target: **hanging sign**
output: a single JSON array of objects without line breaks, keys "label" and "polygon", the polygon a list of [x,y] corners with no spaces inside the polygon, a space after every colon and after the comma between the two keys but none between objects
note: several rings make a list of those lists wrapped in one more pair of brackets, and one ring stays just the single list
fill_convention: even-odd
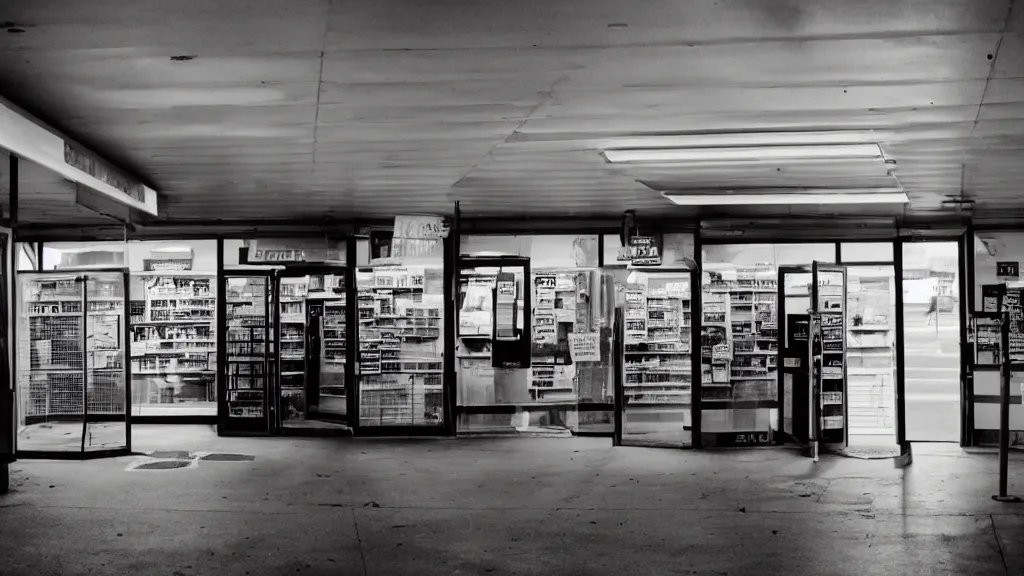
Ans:
[{"label": "hanging sign", "polygon": [[1019,279],[1019,262],[1015,261],[1002,261],[997,263],[997,275],[999,278],[1012,279]]},{"label": "hanging sign", "polygon": [[403,239],[442,239],[447,237],[449,233],[449,226],[443,217],[439,216],[395,216],[393,237]]},{"label": "hanging sign", "polygon": [[660,238],[652,236],[635,236],[629,240],[629,245],[620,249],[617,255],[617,261],[624,262],[628,262],[635,266],[660,266],[662,262],[660,243]]},{"label": "hanging sign", "polygon": [[599,333],[595,332],[588,332],[584,333],[569,333],[570,354],[574,362],[587,361],[591,361],[595,362],[600,361],[600,354]]}]

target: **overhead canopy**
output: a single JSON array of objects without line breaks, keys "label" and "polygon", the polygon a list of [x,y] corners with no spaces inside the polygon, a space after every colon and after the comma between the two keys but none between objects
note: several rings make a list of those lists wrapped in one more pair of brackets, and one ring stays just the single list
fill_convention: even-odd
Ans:
[{"label": "overhead canopy", "polygon": [[[87,3],[38,0],[6,0],[0,10],[0,74],[4,95],[156,186],[166,198],[161,217],[173,221],[390,217],[398,213],[449,214],[456,199],[467,217],[617,216],[627,209],[666,218],[832,214],[929,218],[958,214],[961,194],[975,202],[978,217],[1019,218],[1024,166],[1019,160],[1024,134],[1024,10],[1010,10],[1010,0],[691,0],[612,0],[428,2],[413,0],[95,0]],[[879,158],[774,156],[751,162],[705,152],[698,161],[612,163],[602,152],[612,149],[852,144],[879,144]],[[664,195],[756,193],[786,189],[905,189],[911,204],[678,206]]]}]

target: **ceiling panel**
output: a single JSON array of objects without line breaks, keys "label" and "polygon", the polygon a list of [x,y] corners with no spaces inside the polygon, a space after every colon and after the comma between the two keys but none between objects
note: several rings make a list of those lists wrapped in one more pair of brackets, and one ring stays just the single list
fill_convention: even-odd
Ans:
[{"label": "ceiling panel", "polygon": [[[478,216],[615,216],[629,207],[675,218],[697,213],[670,203],[638,180],[695,188],[867,185],[887,181],[863,173],[853,163],[704,167],[608,165],[599,152],[620,139],[780,131],[855,132],[869,142],[879,142],[913,201],[907,213],[935,211],[948,195],[968,194],[982,205],[1001,206],[1024,179],[1015,162],[1024,148],[1024,10],[1010,11],[1010,0],[650,0],[501,1],[321,0],[128,1],[7,0],[0,7],[0,22],[11,22],[24,33],[0,33],[0,93],[142,177],[161,192],[165,219],[182,220],[391,216],[397,211],[450,212],[458,199],[465,213]],[[59,184],[40,194],[31,218],[87,218]],[[835,207],[792,209],[784,206],[761,212],[784,214],[852,213]],[[861,207],[868,213],[892,213],[893,208]]]}]

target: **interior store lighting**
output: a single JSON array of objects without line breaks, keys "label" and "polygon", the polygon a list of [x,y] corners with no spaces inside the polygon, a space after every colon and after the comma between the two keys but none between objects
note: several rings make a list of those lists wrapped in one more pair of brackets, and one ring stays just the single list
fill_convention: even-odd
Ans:
[{"label": "interior store lighting", "polygon": [[760,193],[756,192],[700,194],[667,191],[661,192],[663,196],[677,205],[686,206],[731,206],[754,205],[820,205],[863,204],[906,204],[910,201],[905,191],[898,189],[855,190],[849,189],[835,189],[831,190],[804,190],[789,193],[767,192]]},{"label": "interior store lighting", "polygon": [[657,135],[648,135],[602,140],[598,147],[609,150],[730,147],[741,146],[754,147],[808,145],[825,145],[875,143],[881,140],[873,130],[836,130],[832,131],[787,131]]},{"label": "interior store lighting", "polygon": [[693,148],[654,148],[608,149],[602,153],[609,163],[675,163],[721,161],[748,161],[834,159],[852,160],[861,159],[876,159],[885,161],[879,144],[871,143],[855,144],[764,146],[744,146]]}]

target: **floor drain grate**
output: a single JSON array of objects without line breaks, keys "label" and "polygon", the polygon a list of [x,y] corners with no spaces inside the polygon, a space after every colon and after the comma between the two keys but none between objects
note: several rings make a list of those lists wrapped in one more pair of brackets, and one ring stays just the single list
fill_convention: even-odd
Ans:
[{"label": "floor drain grate", "polygon": [[180,460],[167,460],[163,461],[149,462],[138,465],[135,469],[148,470],[165,470],[183,468],[190,465],[190,461]]},{"label": "floor drain grate", "polygon": [[192,457],[191,453],[182,451],[167,451],[163,452],[155,452],[147,454],[147,456],[157,459],[186,460],[190,460]]},{"label": "floor drain grate", "polygon": [[255,456],[238,454],[211,454],[201,457],[201,460],[206,461],[219,461],[228,462],[251,461],[255,461]]}]

